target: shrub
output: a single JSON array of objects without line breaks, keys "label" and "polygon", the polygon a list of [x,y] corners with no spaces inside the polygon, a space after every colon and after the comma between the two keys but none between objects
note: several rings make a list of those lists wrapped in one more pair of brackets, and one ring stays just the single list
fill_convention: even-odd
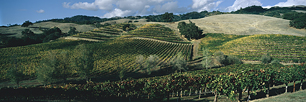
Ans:
[{"label": "shrub", "polygon": [[280,64],[279,60],[275,59],[271,61],[271,64]]},{"label": "shrub", "polygon": [[272,59],[273,58],[269,55],[271,54],[266,53],[268,54],[266,54],[261,57],[261,61],[264,65],[265,64],[271,63]]},{"label": "shrub", "polygon": [[214,55],[217,61],[221,63],[220,64],[226,65],[226,61],[227,63],[226,58],[227,57],[226,54],[225,56],[223,52],[219,51],[218,51],[214,53]]},{"label": "shrub", "polygon": [[33,23],[28,20],[29,21],[25,21],[21,26],[22,27],[28,27],[29,25],[33,25]]},{"label": "shrub", "polygon": [[174,70],[179,70],[181,74],[182,71],[187,71],[188,70],[187,63],[187,62],[184,58],[184,57],[180,51],[176,56],[171,59],[170,64]]},{"label": "shrub", "polygon": [[23,72],[22,70],[19,70],[17,69],[21,69],[22,65],[21,67],[18,63],[17,65],[18,61],[16,58],[16,56],[13,56],[11,59],[11,66],[9,71],[8,69],[7,75],[10,80],[15,83],[19,86],[19,83],[22,79],[24,77]]},{"label": "shrub", "polygon": [[207,69],[209,68],[207,67],[211,67],[210,63],[212,62],[211,57],[211,55],[209,53],[209,49],[202,48],[203,53],[202,51],[203,54],[203,58],[202,62],[201,62],[203,67]]},{"label": "shrub", "polygon": [[75,51],[76,52],[74,52],[76,56],[73,61],[75,66],[78,68],[80,77],[82,77],[86,79],[86,81],[88,81],[92,70],[93,70],[94,64],[93,53],[88,49],[87,48],[84,44],[79,44],[81,45],[76,46]]},{"label": "shrub", "polygon": [[236,64],[243,64],[243,63],[240,59],[235,56],[233,56],[229,55],[228,57],[227,55],[227,63],[228,61],[227,65]]}]

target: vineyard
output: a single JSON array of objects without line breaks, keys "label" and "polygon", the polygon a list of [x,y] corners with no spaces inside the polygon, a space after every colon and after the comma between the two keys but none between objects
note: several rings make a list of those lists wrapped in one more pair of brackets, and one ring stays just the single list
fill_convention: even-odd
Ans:
[{"label": "vineyard", "polygon": [[[93,76],[110,75],[116,75],[120,69],[117,68],[125,68],[127,72],[133,72],[139,68],[135,62],[136,56],[140,54],[146,57],[150,55],[156,54],[160,58],[159,65],[163,65],[168,63],[173,56],[180,52],[182,52],[186,60],[190,60],[191,56],[192,49],[192,45],[190,44],[165,43],[151,40],[135,39],[118,38],[104,42],[99,43],[99,42],[76,41],[70,40],[58,40],[51,42],[27,46],[4,48],[0,49],[1,65],[0,67],[1,71],[1,80],[6,80],[6,73],[11,64],[10,62],[11,56],[15,56],[19,64],[23,66],[20,70],[24,70],[23,73],[31,78],[35,77],[35,68],[39,63],[40,60],[46,56],[47,52],[51,50],[60,52],[64,50],[69,52],[69,53],[73,54],[73,49],[80,43],[85,43],[94,53],[95,62],[94,63],[94,69],[92,73]],[[72,56],[77,56],[76,54]]]},{"label": "vineyard", "polygon": [[[219,94],[225,95],[232,100],[242,100],[240,96],[244,90],[247,90],[249,95],[259,90],[265,90],[268,97],[269,95],[270,86],[274,85],[285,84],[292,82],[304,80],[306,77],[305,65],[292,66],[274,65],[269,64],[267,65],[262,65],[243,64],[239,65],[233,65],[224,67],[217,69],[193,71],[162,76],[137,79],[127,79],[122,81],[97,83],[89,82],[85,84],[51,85],[25,88],[21,87],[16,89],[8,88],[2,88],[0,94],[1,99],[12,100],[18,100],[18,98],[22,99],[33,100],[42,98],[55,99],[95,99],[128,97],[137,98],[145,98],[157,101],[163,100],[164,98],[168,98],[175,92],[180,92],[181,96],[183,91],[189,91],[189,92],[197,90],[202,91],[206,89],[214,93],[217,99]],[[29,94],[23,94],[28,90],[37,90]],[[54,92],[59,94],[50,94]],[[17,99],[13,96],[19,96]],[[294,86],[293,93],[295,90]],[[38,94],[43,93],[45,94]]]},{"label": "vineyard", "polygon": [[75,35],[72,36],[74,37],[85,38],[99,40],[103,41],[107,40],[112,39],[115,37],[116,37],[120,36],[123,32],[122,28],[123,24],[114,24],[116,25],[112,25],[99,28],[94,29],[94,30],[81,33],[79,33]]},{"label": "vineyard", "polygon": [[133,37],[142,37],[156,39],[170,42],[183,43],[188,43],[190,42],[185,42],[169,28],[162,26],[164,25],[156,24],[147,24],[134,30],[129,32],[128,35],[131,35]]},{"label": "vineyard", "polygon": [[243,35],[236,35],[216,34],[207,34],[206,38],[202,38],[201,46],[203,47],[207,47],[209,48],[211,53],[213,53],[217,51],[221,51],[227,54],[236,56],[242,59],[243,60],[260,60],[261,56],[267,53],[271,54],[272,58],[274,58],[286,63],[297,62],[295,63],[302,62],[306,62],[306,38],[304,37],[285,35],[276,34],[250,35],[251,36]]}]

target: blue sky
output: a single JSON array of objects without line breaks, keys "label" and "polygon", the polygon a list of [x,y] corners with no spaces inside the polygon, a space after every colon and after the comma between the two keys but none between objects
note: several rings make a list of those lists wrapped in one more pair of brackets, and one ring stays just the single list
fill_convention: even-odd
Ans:
[{"label": "blue sky", "polygon": [[209,11],[217,10],[225,12],[234,11],[242,7],[243,8],[249,6],[256,5],[265,7],[278,6],[285,7],[283,6],[302,5],[306,5],[306,0],[0,0],[0,25],[16,24],[22,24],[24,21],[28,20],[32,22],[49,19],[71,17],[77,15],[82,15],[95,16],[103,18],[106,18],[118,16],[125,17],[123,16],[148,15],[161,14],[165,12],[171,12],[176,14],[180,14],[193,11],[198,11],[198,12],[206,10]]}]

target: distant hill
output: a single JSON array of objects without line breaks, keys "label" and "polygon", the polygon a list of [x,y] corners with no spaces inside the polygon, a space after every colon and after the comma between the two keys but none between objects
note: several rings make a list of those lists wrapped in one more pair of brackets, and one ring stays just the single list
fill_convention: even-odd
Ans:
[{"label": "distant hill", "polygon": [[38,28],[41,27],[43,29],[55,27],[55,26],[59,28],[60,28],[63,33],[67,33],[70,29],[70,27],[75,27],[77,31],[84,32],[91,30],[92,30],[97,27],[95,27],[92,25],[83,25],[72,23],[63,23],[51,22],[52,21],[48,22],[35,23],[32,25],[31,25],[28,27],[15,26],[9,27],[0,27],[0,34],[8,35],[13,36],[20,37],[22,36],[21,33],[24,29],[29,29],[35,33],[36,34],[44,33]]}]

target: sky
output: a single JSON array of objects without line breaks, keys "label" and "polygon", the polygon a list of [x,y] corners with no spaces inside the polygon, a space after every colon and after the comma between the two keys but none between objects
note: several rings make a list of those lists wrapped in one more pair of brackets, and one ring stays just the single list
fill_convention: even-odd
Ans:
[{"label": "sky", "polygon": [[71,17],[77,15],[81,15],[94,16],[103,18],[131,16],[138,16],[151,15],[162,14],[166,12],[171,12],[175,14],[181,14],[194,11],[200,12],[203,11],[214,11],[218,10],[224,12],[236,11],[238,9],[254,5],[265,7],[269,7],[278,6],[283,7],[297,5],[306,5],[306,0],[0,0],[0,26],[6,26],[10,24],[22,24],[23,22],[28,20],[32,22],[49,19]]}]

